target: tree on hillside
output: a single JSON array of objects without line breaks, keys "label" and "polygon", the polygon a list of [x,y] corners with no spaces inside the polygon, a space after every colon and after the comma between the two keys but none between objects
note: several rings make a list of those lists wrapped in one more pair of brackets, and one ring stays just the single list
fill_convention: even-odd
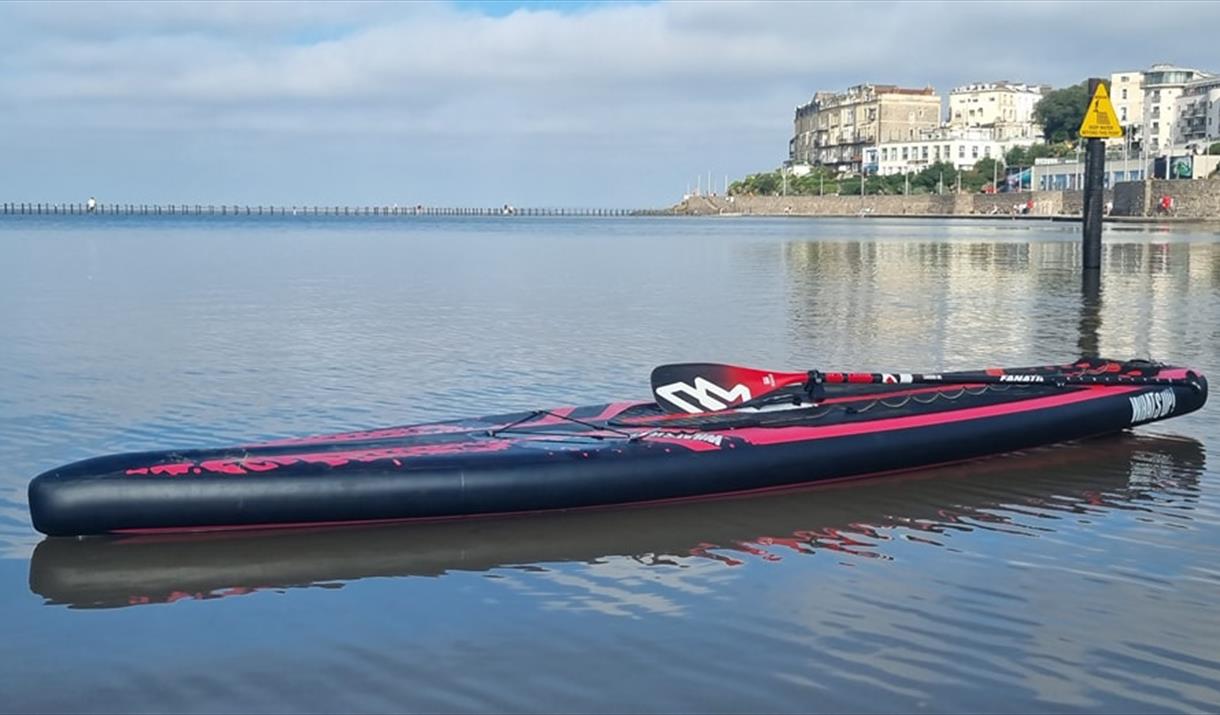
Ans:
[{"label": "tree on hillside", "polygon": [[785,193],[790,196],[803,195],[817,195],[821,192],[831,196],[839,191],[838,175],[823,167],[815,167],[811,172],[803,176],[797,176],[784,170],[780,170],[751,174],[741,180],[732,182],[728,191],[729,195],[779,196]]},{"label": "tree on hillside", "polygon": [[1005,162],[1007,166],[1028,166],[1034,163],[1035,159],[1047,157],[1070,157],[1075,155],[1076,147],[1071,141],[1052,144],[1036,144],[1025,147],[1015,146],[1005,154]]},{"label": "tree on hillside", "polygon": [[978,160],[972,168],[963,174],[962,186],[972,192],[980,191],[986,186],[992,184],[994,180],[997,185],[1005,179],[1005,170],[999,160],[987,157]]},{"label": "tree on hillside", "polygon": [[937,193],[942,187],[946,193],[955,191],[958,171],[952,163],[945,161],[938,161],[931,164],[913,176],[911,182],[913,192],[924,193]]},{"label": "tree on hillside", "polygon": [[1051,91],[1044,96],[1034,108],[1034,116],[1043,127],[1044,138],[1049,142],[1059,142],[1076,140],[1077,132],[1087,110],[1090,98],[1086,84],[1082,83],[1069,87]]},{"label": "tree on hillside", "polygon": [[839,192],[838,175],[826,167],[822,166],[816,166],[806,175],[799,177],[789,176],[789,192],[801,195],[819,195],[819,193],[832,194]]},{"label": "tree on hillside", "polygon": [[732,195],[774,195],[779,193],[782,186],[783,178],[779,171],[748,175],[744,180],[734,182],[730,185],[728,193]]}]

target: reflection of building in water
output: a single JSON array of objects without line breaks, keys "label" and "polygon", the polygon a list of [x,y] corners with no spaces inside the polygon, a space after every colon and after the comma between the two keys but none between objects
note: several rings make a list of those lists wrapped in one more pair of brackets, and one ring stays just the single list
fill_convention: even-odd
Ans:
[{"label": "reflection of building in water", "polygon": [[1107,330],[1103,331],[1103,345],[1111,354],[1174,360],[1185,351],[1197,354],[1213,341],[1213,320],[1200,320],[1199,311],[1220,284],[1217,262],[1220,257],[1216,244],[1162,241],[1154,235],[1152,241],[1144,240],[1147,234],[1134,234],[1134,242],[1108,244],[1102,271],[1104,312],[1115,317],[1106,321]]},{"label": "reflection of building in water", "polygon": [[807,337],[809,353],[828,363],[826,367],[927,370],[977,367],[996,359],[995,346],[1023,345],[1032,329],[1032,311],[1038,291],[1036,275],[1029,270],[1031,246],[1015,243],[899,242],[842,243],[790,243],[787,257],[790,291],[791,318],[798,338]]},{"label": "reflection of building in water", "polygon": [[[1198,325],[1190,297],[1219,284],[1216,245],[1197,243],[1107,243],[1100,311],[1083,324],[1079,246],[1074,238],[1031,242],[1003,241],[827,241],[791,242],[785,246],[789,317],[798,353],[816,366],[831,369],[931,370],[971,368],[996,364],[1033,364],[1074,359],[1081,345],[1093,345],[1109,356],[1180,359],[1181,347],[1171,337],[1180,335],[1185,321]],[[1095,332],[1082,337],[1081,329]]]}]

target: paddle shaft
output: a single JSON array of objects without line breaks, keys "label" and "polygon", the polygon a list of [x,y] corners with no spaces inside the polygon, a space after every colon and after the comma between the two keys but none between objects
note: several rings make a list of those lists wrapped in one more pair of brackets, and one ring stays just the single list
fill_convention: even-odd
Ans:
[{"label": "paddle shaft", "polygon": [[954,385],[1021,384],[1059,387],[1072,386],[1187,386],[1197,390],[1201,389],[1198,375],[1188,371],[1183,379],[1114,373],[1094,374],[1067,374],[1050,372],[1008,373],[996,370],[974,373],[929,374],[834,372],[814,370],[803,372],[779,372],[715,363],[679,363],[659,366],[652,371],[651,384],[658,403],[667,411],[694,413],[722,410],[741,405],[767,404],[769,395],[791,394],[792,388],[803,389],[812,401],[821,401],[826,385],[839,384],[931,384]]},{"label": "paddle shaft", "polygon": [[1098,385],[1113,386],[1160,385],[1197,386],[1197,382],[1189,376],[1185,378],[1171,378],[1121,375],[1122,374],[1101,375],[1023,374],[974,375],[910,374],[823,372],[814,370],[807,373],[806,384],[924,384],[1043,384],[1056,386],[1073,385]]}]

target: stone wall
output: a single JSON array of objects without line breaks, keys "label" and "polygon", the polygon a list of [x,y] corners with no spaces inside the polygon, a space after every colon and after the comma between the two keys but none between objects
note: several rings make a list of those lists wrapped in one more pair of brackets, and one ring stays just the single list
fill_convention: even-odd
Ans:
[{"label": "stone wall", "polygon": [[[1061,209],[1061,213],[1066,214],[1083,216],[1083,200],[1084,192],[1079,190],[1072,190],[1070,191],[1062,191],[1063,199],[1063,203]],[[1115,190],[1107,189],[1103,191],[1103,203],[1115,200]],[[1115,215],[1131,215],[1119,213],[1116,201],[1112,213]],[[1121,182],[1117,185],[1121,186],[1124,183],[1135,183],[1133,182]]]},{"label": "stone wall", "polygon": [[1152,180],[1141,182],[1125,182],[1117,184],[1114,193],[1114,215],[1156,217],[1161,197],[1167,195],[1174,199],[1173,215],[1180,218],[1209,219],[1220,219],[1220,178],[1198,180]]},{"label": "stone wall", "polygon": [[1023,207],[1032,196],[1034,203],[1034,214],[1049,215],[1060,213],[1063,202],[1061,192],[1025,192],[993,195],[985,194],[943,194],[840,196],[766,196],[692,197],[675,207],[675,212],[692,215],[734,214],[757,215],[853,216],[865,213],[875,215],[943,215],[1010,214],[1017,203]]},{"label": "stone wall", "polygon": [[972,197],[968,194],[946,194],[942,195],[928,195],[808,196],[790,196],[786,197],[766,196],[693,197],[674,208],[679,213],[698,215],[737,213],[752,215],[805,215],[846,216],[864,213],[884,215],[931,215],[968,214],[972,212]]},{"label": "stone wall", "polygon": [[1136,217],[1148,215],[1150,205],[1148,201],[1147,182],[1132,181],[1116,183],[1113,193],[1113,215],[1120,216],[1132,216]]},{"label": "stone wall", "polygon": [[[694,215],[733,213],[760,215],[851,216],[863,213],[877,215],[978,215],[1011,214],[1017,204],[1023,206],[1032,198],[1034,202],[1033,215],[1048,216],[1081,215],[1083,208],[1083,191],[1038,191],[1000,194],[889,195],[787,196],[692,197],[673,208],[675,212]],[[1155,216],[1160,197],[1167,194],[1175,199],[1174,217],[1200,219],[1220,219],[1220,178],[1199,180],[1153,180],[1145,182],[1121,182],[1112,190],[1104,191],[1104,200],[1113,202],[1112,215],[1130,217]]]},{"label": "stone wall", "polygon": [[1145,215],[1155,215],[1160,199],[1163,195],[1170,195],[1174,200],[1173,216],[1184,218],[1220,218],[1220,177],[1200,180],[1153,180],[1146,182],[1147,209]]},{"label": "stone wall", "polygon": [[971,210],[963,212],[969,214],[1012,214],[1017,206],[1025,207],[1031,198],[1035,202],[1031,215],[1056,215],[1062,213],[1063,197],[1063,192],[1054,191],[1050,192],[1039,191],[1035,192],[1027,191],[995,194],[973,194]]}]

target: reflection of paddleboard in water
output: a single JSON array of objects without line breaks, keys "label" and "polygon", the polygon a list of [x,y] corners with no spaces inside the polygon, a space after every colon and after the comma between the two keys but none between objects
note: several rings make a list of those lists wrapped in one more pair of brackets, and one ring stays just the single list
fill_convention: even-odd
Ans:
[{"label": "reflection of paddleboard in water", "polygon": [[434,577],[457,571],[477,571],[548,562],[590,562],[609,557],[635,558],[652,563],[707,557],[733,566],[749,554],[769,553],[779,557],[829,550],[868,554],[875,539],[860,540],[860,534],[898,529],[929,532],[969,531],[971,521],[1008,522],[1023,508],[1108,511],[1155,500],[1156,495],[1194,489],[1204,466],[1203,446],[1191,439],[1124,435],[1081,441],[1071,449],[1039,449],[843,489],[819,488],[782,494],[634,509],[547,515],[529,518],[394,525],[79,539],[49,538],[38,544],[30,563],[29,588],[49,603],[85,607],[115,607],[238,595],[269,589],[331,585],[372,577]]},{"label": "reflection of paddleboard in water", "polygon": [[90,197],[86,203],[86,208],[87,212],[94,212],[97,206],[97,202],[94,197]]}]

